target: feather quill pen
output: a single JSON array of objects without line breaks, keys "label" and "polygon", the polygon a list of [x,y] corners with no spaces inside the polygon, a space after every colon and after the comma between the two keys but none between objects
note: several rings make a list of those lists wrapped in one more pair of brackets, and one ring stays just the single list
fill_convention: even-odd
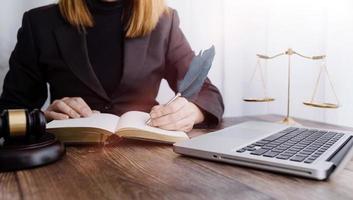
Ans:
[{"label": "feather quill pen", "polygon": [[193,59],[183,80],[179,81],[177,85],[178,89],[178,93],[180,93],[182,97],[189,98],[199,93],[206,79],[212,64],[213,60],[215,56],[215,48],[213,45],[211,48],[203,52],[202,51]]},{"label": "feather quill pen", "polygon": [[[215,55],[215,48],[213,45],[212,47],[208,49],[203,52],[201,51],[198,55],[194,57],[183,79],[177,82],[177,90],[178,92],[175,97],[170,100],[166,105],[168,105],[181,96],[187,98],[187,99],[192,97],[200,92],[204,83],[207,78],[207,76],[212,65]],[[145,123],[150,124],[151,120],[150,118],[149,120]]]}]

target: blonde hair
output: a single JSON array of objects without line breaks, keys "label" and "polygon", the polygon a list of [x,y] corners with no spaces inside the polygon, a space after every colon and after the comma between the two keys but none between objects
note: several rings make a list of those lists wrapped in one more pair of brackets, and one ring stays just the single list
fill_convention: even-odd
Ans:
[{"label": "blonde hair", "polygon": [[[141,37],[146,35],[153,31],[157,24],[161,15],[168,11],[167,7],[164,0],[130,0],[129,10],[129,14],[125,28],[126,33],[126,37],[132,38]],[[94,27],[94,21],[92,16],[89,10],[87,5],[86,0],[59,0],[59,5],[60,11],[63,17],[72,25],[76,27]]]}]

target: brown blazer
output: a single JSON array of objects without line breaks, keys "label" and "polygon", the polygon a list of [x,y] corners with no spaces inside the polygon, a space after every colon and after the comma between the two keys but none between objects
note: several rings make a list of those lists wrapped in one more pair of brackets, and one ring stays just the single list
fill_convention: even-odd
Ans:
[{"label": "brown blazer", "polygon": [[[4,83],[3,93],[0,98],[0,110],[11,108],[25,108],[32,109],[42,107],[48,95],[47,83],[50,87],[51,102],[64,97],[82,97],[92,109],[120,115],[128,111],[135,110],[149,112],[152,107],[157,104],[156,97],[162,79],[166,79],[175,92],[177,80],[182,79],[193,57],[194,53],[179,27],[179,19],[176,11],[172,10],[169,14],[163,15],[154,31],[147,36],[133,39],[124,39],[124,66],[122,78],[113,95],[107,95],[90,65],[86,45],[86,37],[85,33],[70,25],[62,18],[57,4],[38,8],[29,11],[24,14],[22,26],[18,33],[18,41],[10,59],[10,70],[6,76]],[[217,88],[207,80],[199,94],[190,100],[200,107],[205,113],[210,124],[217,124],[221,119],[224,109],[222,98]]]}]

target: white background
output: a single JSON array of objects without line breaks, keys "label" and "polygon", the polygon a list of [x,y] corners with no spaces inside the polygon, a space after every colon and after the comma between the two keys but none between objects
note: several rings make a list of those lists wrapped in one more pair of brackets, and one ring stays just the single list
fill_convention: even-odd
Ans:
[{"label": "white background", "polygon": [[[265,66],[269,92],[277,101],[267,104],[250,104],[242,101],[242,97],[259,93],[261,88],[258,80],[249,88],[248,83],[255,66],[257,53],[273,55],[290,48],[307,55],[314,55],[327,54],[327,65],[342,107],[336,110],[330,110],[314,109],[303,105],[302,101],[310,99],[319,70],[319,63],[304,60],[298,57],[293,57],[292,86],[292,104],[291,108],[293,116],[344,125],[353,126],[353,0],[299,0],[293,1],[285,0],[168,0],[169,5],[178,10],[181,20],[181,26],[195,52],[207,48],[213,44],[217,47],[217,55],[210,74],[211,80],[219,87],[224,97],[226,108],[226,116],[235,116],[265,114],[270,113],[285,114],[286,108],[286,87],[287,61],[285,57],[269,62]],[[37,6],[55,2],[51,0],[3,0],[0,9],[0,79],[1,81],[7,70],[8,57],[16,42],[16,32],[20,25],[22,15],[24,11]],[[326,79],[324,78],[318,94],[319,100],[334,102],[333,96]],[[164,85],[158,98],[162,102],[166,102],[171,94]]]}]

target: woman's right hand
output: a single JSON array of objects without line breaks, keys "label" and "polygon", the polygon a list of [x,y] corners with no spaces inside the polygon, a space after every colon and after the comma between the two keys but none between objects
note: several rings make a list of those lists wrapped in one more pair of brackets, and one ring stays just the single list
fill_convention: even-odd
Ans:
[{"label": "woman's right hand", "polygon": [[48,121],[55,120],[63,120],[71,118],[89,117],[94,113],[91,109],[83,99],[79,97],[74,97],[72,98],[66,97],[64,98],[59,100],[55,100],[48,108],[48,109],[44,111],[45,116]]}]

